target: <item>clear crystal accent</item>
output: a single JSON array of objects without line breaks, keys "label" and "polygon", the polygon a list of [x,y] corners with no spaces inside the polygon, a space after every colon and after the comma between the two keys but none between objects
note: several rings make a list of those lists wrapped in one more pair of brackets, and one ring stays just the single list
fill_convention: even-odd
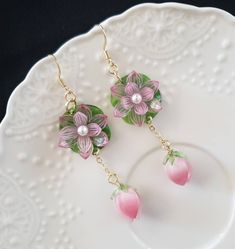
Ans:
[{"label": "clear crystal accent", "polygon": [[159,101],[155,99],[156,100],[153,100],[150,104],[150,106],[153,110],[160,111],[162,107],[161,106],[160,102]]},{"label": "clear crystal accent", "polygon": [[99,146],[103,146],[105,141],[105,138],[103,137],[96,137],[92,139],[94,140],[96,145]]}]

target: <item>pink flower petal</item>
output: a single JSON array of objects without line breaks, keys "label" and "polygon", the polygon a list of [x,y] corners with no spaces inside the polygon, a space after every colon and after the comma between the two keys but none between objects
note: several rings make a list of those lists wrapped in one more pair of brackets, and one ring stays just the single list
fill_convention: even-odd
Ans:
[{"label": "pink flower petal", "polygon": [[88,120],[87,116],[83,113],[78,111],[78,112],[75,113],[73,117],[74,122],[77,127],[81,126],[82,125],[86,125]]},{"label": "pink flower petal", "polygon": [[133,111],[131,111],[130,114],[130,120],[134,125],[141,126],[144,124],[145,119],[145,115],[139,115],[137,114]]},{"label": "pink flower petal", "polygon": [[98,114],[96,115],[91,119],[91,123],[97,123],[101,128],[102,129],[107,126],[108,122],[108,116],[104,114]]},{"label": "pink flower petal", "polygon": [[154,90],[152,88],[148,87],[143,87],[140,91],[141,97],[142,95],[142,100],[145,101],[149,101],[153,99],[154,95]]},{"label": "pink flower petal", "polygon": [[93,136],[93,140],[92,138],[94,144],[99,147],[103,147],[108,144],[109,140],[107,135],[106,133],[102,131],[98,136],[94,137]]},{"label": "pink flower petal", "polygon": [[87,152],[84,152],[80,151],[80,154],[83,159],[86,159],[92,154],[93,150],[93,144]]},{"label": "pink flower petal", "polygon": [[134,71],[133,71],[128,75],[127,80],[127,82],[133,82],[138,84],[139,85],[143,84],[142,83],[142,79],[141,75]]},{"label": "pink flower petal", "polygon": [[159,88],[159,83],[160,85],[159,81],[155,80],[150,80],[146,82],[143,84],[143,87],[149,87],[155,91],[153,92],[157,92],[157,91]]},{"label": "pink flower petal", "polygon": [[125,96],[121,97],[121,104],[124,109],[129,110],[134,106],[134,105],[131,100],[132,99],[128,96]]},{"label": "pink flower petal", "polygon": [[148,107],[146,103],[144,102],[142,102],[139,104],[134,105],[134,112],[139,115],[145,115],[148,111]]},{"label": "pink flower petal", "polygon": [[88,106],[84,104],[80,104],[78,108],[78,111],[81,112],[87,116],[87,122],[89,123],[92,117],[92,113],[89,107],[90,106]]},{"label": "pink flower petal", "polygon": [[119,83],[117,83],[111,87],[111,92],[112,96],[120,98],[120,97],[124,95],[124,85]]},{"label": "pink flower petal", "polygon": [[66,141],[65,142],[72,139],[76,139],[78,137],[77,128],[74,126],[68,126],[64,127],[64,128],[60,130],[59,135],[59,140],[62,144],[62,141]]},{"label": "pink flower petal", "polygon": [[176,157],[173,165],[167,165],[166,170],[169,177],[173,182],[180,185],[184,185],[190,180],[192,168],[189,162],[184,158],[182,158]]},{"label": "pink flower petal", "polygon": [[121,213],[132,220],[136,218],[140,207],[140,199],[138,195],[135,190],[134,190],[130,188],[129,187],[128,192],[122,191],[116,196],[115,201],[116,206]]},{"label": "pink flower petal", "polygon": [[125,93],[129,96],[131,96],[135,93],[139,93],[139,88],[137,84],[133,82],[128,82],[125,87]]},{"label": "pink flower petal", "polygon": [[65,141],[60,138],[59,137],[59,141],[58,146],[62,148],[70,148],[69,144]]},{"label": "pink flower petal", "polygon": [[88,135],[90,137],[94,137],[99,135],[102,129],[101,128],[98,124],[94,123],[89,123],[91,124],[87,124],[89,125],[87,126],[89,130]]},{"label": "pink flower petal", "polygon": [[79,136],[78,139],[77,144],[78,142],[78,147],[80,151],[80,153],[82,157],[86,159],[87,157],[85,158],[84,155],[88,155],[88,156],[90,155],[92,151],[91,152],[91,148],[93,148],[92,142],[90,137],[88,136]]},{"label": "pink flower petal", "polygon": [[117,104],[115,107],[114,112],[113,110],[114,117],[116,117],[120,118],[124,117],[128,114],[128,110],[124,109],[122,105],[121,104]]}]

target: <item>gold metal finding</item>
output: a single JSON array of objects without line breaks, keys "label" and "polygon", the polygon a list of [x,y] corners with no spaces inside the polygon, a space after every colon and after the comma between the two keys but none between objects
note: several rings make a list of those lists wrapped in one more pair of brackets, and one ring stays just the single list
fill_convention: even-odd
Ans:
[{"label": "gold metal finding", "polygon": [[99,153],[101,151],[97,150],[94,154],[95,158],[96,156],[96,161],[104,171],[107,177],[107,179],[109,183],[118,186],[116,187],[120,187],[121,183],[119,182],[119,178],[117,174],[109,169],[106,165],[103,158],[101,157]]},{"label": "gold metal finding", "polygon": [[118,66],[112,59],[109,52],[108,53],[107,44],[107,36],[105,31],[102,25],[100,23],[99,26],[100,27],[104,37],[104,40],[103,51],[105,55],[105,59],[107,60],[109,68],[108,66],[108,69],[110,74],[114,75],[117,80],[121,82],[121,77],[119,75],[119,71]]},{"label": "gold metal finding", "polygon": [[168,153],[169,154],[171,153],[173,149],[171,144],[170,141],[163,137],[163,136],[158,130],[156,126],[157,125],[154,125],[152,121],[152,117],[149,117],[149,119],[147,123],[150,131],[157,137],[161,144],[162,148],[166,150]]},{"label": "gold metal finding", "polygon": [[62,78],[61,74],[61,69],[56,57],[54,54],[49,55],[52,56],[57,67],[58,71],[58,81],[59,83],[65,91],[65,98],[66,102],[65,107],[66,105],[66,110],[69,111],[74,108],[76,107],[77,101],[76,102],[77,97],[75,93],[68,87]]}]

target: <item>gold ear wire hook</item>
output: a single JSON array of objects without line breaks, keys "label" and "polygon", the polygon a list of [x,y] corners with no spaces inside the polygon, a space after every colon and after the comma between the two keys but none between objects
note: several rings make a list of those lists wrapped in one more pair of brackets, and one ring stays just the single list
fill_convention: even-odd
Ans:
[{"label": "gold ear wire hook", "polygon": [[110,74],[111,74],[115,76],[117,80],[121,82],[121,77],[119,75],[118,69],[118,65],[115,63],[113,61],[107,49],[107,35],[104,28],[100,23],[99,26],[103,34],[104,38],[103,51],[105,55],[105,57],[109,65],[109,68],[108,69]]},{"label": "gold ear wire hook", "polygon": [[67,111],[71,111],[70,110],[75,108],[76,106],[76,98],[77,98],[75,94],[65,83],[61,76],[61,69],[56,57],[54,54],[50,54],[53,58],[58,70],[58,81],[63,88],[64,88],[66,92],[65,91],[65,95],[66,105],[65,103],[66,109]]},{"label": "gold ear wire hook", "polygon": [[71,91],[66,85],[61,76],[61,69],[56,57],[54,54],[49,55],[52,56],[57,67],[58,71],[58,80],[61,86],[67,91]]},{"label": "gold ear wire hook", "polygon": [[51,54],[51,55],[53,58],[58,70],[58,77],[59,83],[60,83],[62,87],[66,88],[66,86],[63,81],[61,77],[61,71],[60,66],[57,60],[57,59],[54,54]]},{"label": "gold ear wire hook", "polygon": [[107,60],[111,59],[111,58],[108,52],[107,47],[107,35],[105,31],[103,26],[100,24],[99,25],[102,31],[104,38],[103,50],[105,55],[106,59],[109,59]]}]

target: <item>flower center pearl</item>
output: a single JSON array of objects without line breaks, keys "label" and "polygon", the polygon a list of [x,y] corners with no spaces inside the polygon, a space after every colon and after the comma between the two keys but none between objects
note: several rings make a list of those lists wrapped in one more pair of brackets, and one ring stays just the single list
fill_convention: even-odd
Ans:
[{"label": "flower center pearl", "polygon": [[83,125],[82,125],[78,127],[77,132],[80,136],[86,136],[88,134],[88,130],[89,131],[87,126]]},{"label": "flower center pearl", "polygon": [[138,104],[141,103],[142,99],[142,98],[141,94],[137,93],[136,93],[132,95],[131,98],[131,99],[134,104]]}]

